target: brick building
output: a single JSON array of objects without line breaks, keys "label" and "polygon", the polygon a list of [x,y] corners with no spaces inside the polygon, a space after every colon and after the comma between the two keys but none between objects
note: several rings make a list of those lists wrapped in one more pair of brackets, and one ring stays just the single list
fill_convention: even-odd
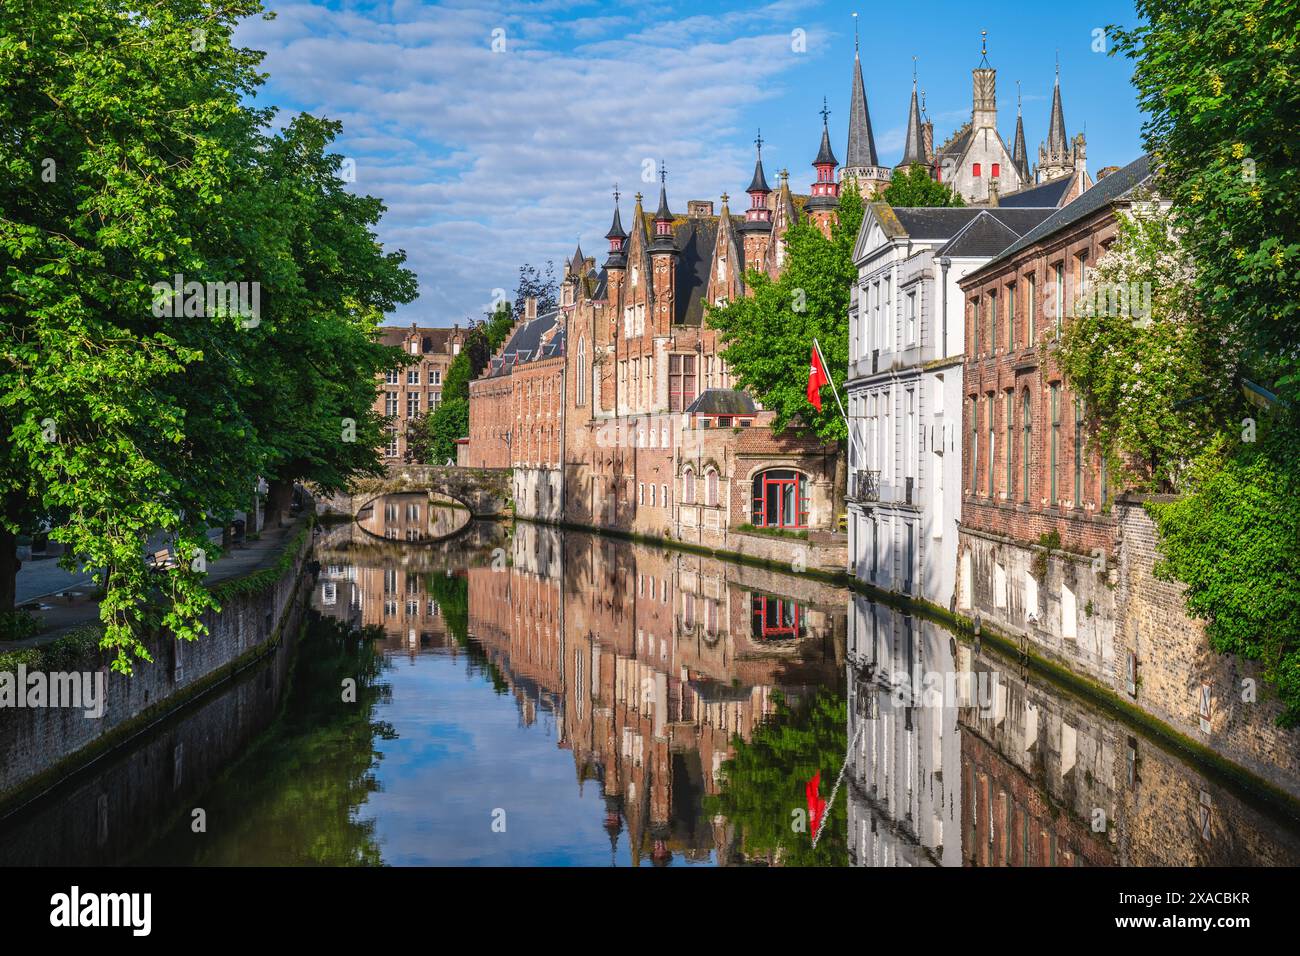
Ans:
[{"label": "brick building", "polygon": [[[527,518],[557,520],[561,517],[560,466],[564,435],[565,330],[557,308],[538,315],[536,300],[528,299],[523,315],[477,380],[470,383],[469,440],[464,463],[470,467],[513,468],[513,497],[517,514]],[[566,276],[591,263],[577,251],[574,261],[566,265]]]},{"label": "brick building", "polygon": [[1087,287],[1089,271],[1117,236],[1117,217],[1150,176],[1146,156],[1103,179],[960,282],[966,306],[962,425],[962,514],[959,535],[958,607],[1023,638],[1109,685],[1115,662],[1116,601],[1113,588],[1117,538],[1110,486],[1099,455],[1089,447],[1089,417],[1058,369],[1051,348],[1076,299]]},{"label": "brick building", "polygon": [[443,380],[452,361],[464,343],[468,331],[457,325],[447,328],[425,328],[412,324],[409,328],[386,326],[381,328],[380,340],[383,344],[401,348],[403,352],[420,357],[418,362],[404,368],[389,370],[380,374],[374,408],[377,413],[390,419],[388,439],[383,449],[384,459],[391,461],[405,460],[407,450],[406,429],[414,419],[431,413],[441,402]]},{"label": "brick building", "polygon": [[[630,231],[624,228],[616,196],[607,257],[601,268],[579,249],[565,266],[555,312],[524,319],[470,390],[470,429],[463,460],[470,466],[514,468],[516,510],[522,516],[670,537],[786,560],[792,545],[773,537],[748,534],[749,526],[780,528],[803,538],[821,529],[821,539],[810,540],[811,562],[843,566],[843,545],[829,540],[835,517],[836,448],[792,434],[771,435],[772,414],[736,386],[713,330],[705,323],[706,308],[746,294],[743,276],[751,268],[777,277],[784,265],[786,231],[804,218],[827,233],[837,217],[839,186],[825,113],[810,197],[793,193],[784,170],[774,190],[765,176],[760,136],[744,214],[732,214],[725,193],[716,214],[712,200],[690,200],[684,216],[670,210],[665,172],[661,170],[658,208],[650,214],[636,196]],[[790,372],[802,374],[802,356],[797,357]]]}]

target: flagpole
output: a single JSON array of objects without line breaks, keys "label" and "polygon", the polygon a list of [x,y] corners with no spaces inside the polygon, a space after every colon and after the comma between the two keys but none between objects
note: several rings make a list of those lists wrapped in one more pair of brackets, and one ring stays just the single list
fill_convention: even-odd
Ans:
[{"label": "flagpole", "polygon": [[854,444],[861,455],[864,465],[866,460],[865,451],[855,440],[855,434],[841,401],[827,362],[816,337],[814,337],[813,343],[821,362],[822,367],[826,372],[827,379],[832,388],[833,394],[846,428],[850,442]]},{"label": "flagpole", "polygon": [[831,794],[812,841],[812,848],[815,849],[823,829],[833,809],[834,802],[839,788],[845,775],[863,725],[864,721],[860,721],[849,744],[841,770],[833,787]]}]

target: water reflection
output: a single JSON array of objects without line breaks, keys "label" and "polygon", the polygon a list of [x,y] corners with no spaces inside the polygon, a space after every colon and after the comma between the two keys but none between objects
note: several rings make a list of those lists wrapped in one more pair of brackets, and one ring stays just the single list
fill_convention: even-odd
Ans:
[{"label": "water reflection", "polygon": [[364,505],[357,515],[357,523],[367,532],[377,537],[411,543],[434,541],[445,538],[464,528],[470,522],[470,511],[463,505],[446,497],[425,493],[400,493],[382,496]]},{"label": "water reflection", "polygon": [[[933,623],[814,580],[583,533],[472,522],[453,537],[414,544],[347,523],[319,536],[312,620],[289,673],[289,649],[47,798],[32,811],[0,824],[0,862],[18,863],[650,865],[1139,865],[1294,864],[1300,861],[1297,826],[1110,715]],[[829,799],[842,765],[846,771],[815,851],[809,834],[807,782],[820,773],[820,795]],[[193,832],[192,807],[206,809],[208,830]]]},{"label": "water reflection", "polygon": [[1295,822],[1262,807],[1256,799],[1214,778],[1122,722],[989,651],[960,642],[942,627],[855,595],[850,622],[850,738],[857,740],[851,760],[848,816],[850,856],[856,864],[880,866],[1117,866],[1294,865],[1300,862],[1300,835]]}]

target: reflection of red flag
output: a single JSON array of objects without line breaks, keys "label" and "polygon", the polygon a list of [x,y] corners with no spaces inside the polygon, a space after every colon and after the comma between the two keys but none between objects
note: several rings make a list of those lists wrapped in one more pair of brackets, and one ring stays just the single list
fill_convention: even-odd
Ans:
[{"label": "reflection of red flag", "polygon": [[806,797],[811,826],[811,836],[815,839],[819,829],[821,821],[826,809],[826,803],[819,794],[820,772],[819,770],[806,785]]},{"label": "reflection of red flag", "polygon": [[822,405],[820,394],[821,388],[831,382],[830,378],[822,364],[818,349],[814,346],[811,353],[809,377],[807,388],[807,400],[820,412]]}]

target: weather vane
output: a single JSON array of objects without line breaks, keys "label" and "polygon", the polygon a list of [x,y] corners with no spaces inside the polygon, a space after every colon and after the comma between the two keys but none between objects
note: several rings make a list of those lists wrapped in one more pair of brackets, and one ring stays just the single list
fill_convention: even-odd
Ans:
[{"label": "weather vane", "polygon": [[619,201],[620,197],[620,193],[618,184],[617,182],[613,184],[613,196],[617,205]]},{"label": "weather vane", "polygon": [[823,117],[824,125],[827,125],[828,119],[827,119],[831,112],[827,107],[827,99],[824,95],[823,100],[823,108],[820,112]]}]

